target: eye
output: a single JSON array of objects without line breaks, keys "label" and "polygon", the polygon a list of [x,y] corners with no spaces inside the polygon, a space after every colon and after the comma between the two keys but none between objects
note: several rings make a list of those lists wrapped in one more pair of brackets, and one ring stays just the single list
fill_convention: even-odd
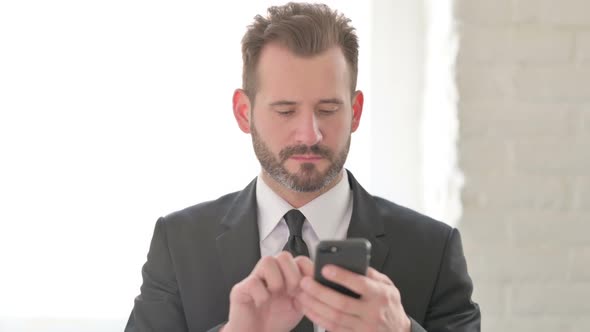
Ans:
[{"label": "eye", "polygon": [[321,114],[319,115],[330,115],[334,114],[337,110],[338,109],[321,109],[317,111]]},{"label": "eye", "polygon": [[338,103],[326,102],[322,102],[324,103],[320,103],[316,109],[316,113],[321,116],[328,116],[332,115],[337,112],[340,108],[341,105]]},{"label": "eye", "polygon": [[295,111],[293,110],[278,110],[276,111],[279,115],[284,116],[288,116],[294,114]]}]

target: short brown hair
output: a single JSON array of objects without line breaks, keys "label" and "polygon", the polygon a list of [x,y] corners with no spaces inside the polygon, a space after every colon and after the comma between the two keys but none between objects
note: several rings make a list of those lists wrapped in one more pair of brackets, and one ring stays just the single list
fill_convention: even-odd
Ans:
[{"label": "short brown hair", "polygon": [[351,75],[351,91],[355,92],[358,69],[358,39],[354,28],[350,24],[351,20],[324,4],[295,3],[291,2],[282,6],[273,6],[268,8],[266,17],[259,15],[255,16],[254,21],[248,28],[242,40],[243,72],[242,77],[242,87],[253,103],[257,88],[256,70],[261,51],[264,45],[270,42],[278,42],[284,45],[297,55],[304,56],[311,56],[316,55],[334,46],[339,46],[343,53],[349,66]]}]

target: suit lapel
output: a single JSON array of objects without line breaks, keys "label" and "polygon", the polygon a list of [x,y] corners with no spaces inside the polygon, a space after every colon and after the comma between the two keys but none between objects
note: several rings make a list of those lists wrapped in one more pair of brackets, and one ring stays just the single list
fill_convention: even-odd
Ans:
[{"label": "suit lapel", "polygon": [[220,261],[227,281],[230,288],[248,276],[260,258],[259,235],[257,220],[256,185],[256,178],[243,190],[238,193],[231,207],[223,218],[221,224],[225,231],[217,237],[216,242]]},{"label": "suit lapel", "polygon": [[[259,233],[257,222],[256,183],[256,178],[245,189],[238,193],[231,207],[223,218],[221,224],[224,230],[216,239],[218,253],[223,270],[230,288],[248,276],[260,258]],[[353,192],[353,208],[350,225],[347,234],[347,238],[366,238],[372,244],[370,266],[381,271],[389,250],[383,223],[373,197],[359,184],[351,173],[347,172],[350,186]]]},{"label": "suit lapel", "polygon": [[350,185],[353,192],[353,209],[350,224],[347,235],[348,238],[365,238],[371,242],[371,255],[370,266],[381,272],[389,251],[389,247],[385,238],[384,226],[373,197],[359,184],[351,173],[347,172]]}]

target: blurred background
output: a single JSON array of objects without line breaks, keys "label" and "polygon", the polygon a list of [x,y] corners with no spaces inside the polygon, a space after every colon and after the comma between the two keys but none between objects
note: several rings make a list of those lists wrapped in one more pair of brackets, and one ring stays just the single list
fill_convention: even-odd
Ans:
[{"label": "blurred background", "polygon": [[[231,94],[241,83],[240,39],[255,14],[263,14],[268,6],[286,1],[198,1],[2,1],[0,6],[0,331],[122,331],[141,284],[141,271],[157,217],[244,187],[260,171],[248,137],[236,128],[231,109]],[[475,285],[474,299],[481,305],[484,331],[586,331],[590,329],[590,146],[590,2],[586,0],[388,0],[354,1],[323,1],[351,18],[360,38],[359,88],[365,92],[366,105],[359,131],[354,136],[347,166],[369,191],[447,222],[462,231],[466,257]]]}]

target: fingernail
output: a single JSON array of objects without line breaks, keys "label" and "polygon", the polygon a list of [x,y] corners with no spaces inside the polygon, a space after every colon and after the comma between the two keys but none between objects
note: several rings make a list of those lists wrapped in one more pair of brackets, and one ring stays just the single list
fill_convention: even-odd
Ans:
[{"label": "fingernail", "polygon": [[336,273],[335,269],[333,267],[327,266],[323,268],[322,272],[325,277],[334,277]]}]

